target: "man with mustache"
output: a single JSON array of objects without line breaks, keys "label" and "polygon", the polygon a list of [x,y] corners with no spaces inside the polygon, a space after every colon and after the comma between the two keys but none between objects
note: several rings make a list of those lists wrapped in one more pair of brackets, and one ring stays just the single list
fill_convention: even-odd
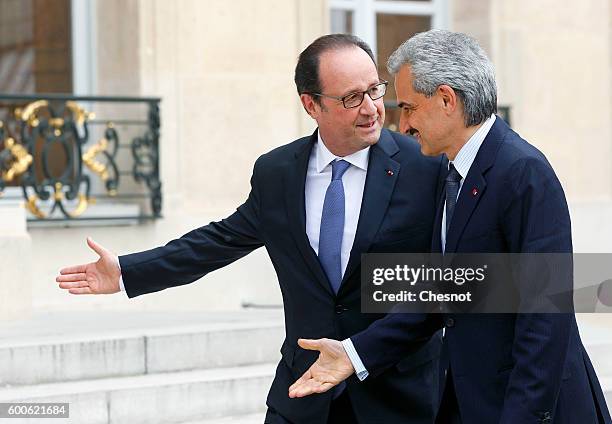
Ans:
[{"label": "man with mustache", "polygon": [[[416,137],[425,155],[445,154],[448,160],[444,194],[440,196],[432,240],[432,250],[446,253],[551,253],[572,254],[572,244],[569,212],[563,190],[552,168],[542,153],[524,140],[495,115],[497,96],[493,66],[477,42],[464,34],[437,30],[414,35],[390,56],[388,68],[395,77],[398,105],[401,109],[400,131]],[[349,339],[355,352],[341,348],[347,345],[334,340],[300,340],[300,346],[322,352],[317,361],[289,390],[292,397],[325,392],[358,369],[366,382],[402,358],[404,350],[438,324],[445,327],[444,390],[436,423],[505,423],[611,423],[610,416],[596,375],[581,341],[574,313],[432,314],[422,326],[416,325],[410,315],[391,314]],[[526,297],[520,301],[527,303],[533,300]]]}]

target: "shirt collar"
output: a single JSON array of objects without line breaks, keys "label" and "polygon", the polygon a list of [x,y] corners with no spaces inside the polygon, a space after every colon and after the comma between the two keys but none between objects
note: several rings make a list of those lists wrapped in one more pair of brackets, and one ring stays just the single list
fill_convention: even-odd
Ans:
[{"label": "shirt collar", "polygon": [[318,141],[315,147],[316,155],[316,164],[317,172],[320,173],[332,162],[337,159],[341,159],[367,172],[370,146],[344,157],[339,157],[330,152],[324,143],[319,132],[318,133]]},{"label": "shirt collar", "polygon": [[452,162],[453,165],[464,180],[468,173],[483,142],[495,121],[496,117],[493,113],[469,139],[460,150]]}]

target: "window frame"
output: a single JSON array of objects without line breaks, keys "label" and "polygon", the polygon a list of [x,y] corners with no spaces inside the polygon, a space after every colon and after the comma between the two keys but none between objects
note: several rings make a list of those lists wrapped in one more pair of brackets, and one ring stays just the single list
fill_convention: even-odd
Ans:
[{"label": "window frame", "polygon": [[365,0],[329,0],[329,10],[349,11],[352,12],[353,18],[352,22],[353,28],[353,34],[358,36],[368,43],[376,56],[377,54],[377,26],[376,22],[377,14],[382,13],[386,14],[420,16],[431,16],[432,28],[439,29],[448,29],[449,25],[449,0],[411,1]]},{"label": "window frame", "polygon": [[71,0],[72,46],[73,95],[94,95],[97,91],[97,0]]}]

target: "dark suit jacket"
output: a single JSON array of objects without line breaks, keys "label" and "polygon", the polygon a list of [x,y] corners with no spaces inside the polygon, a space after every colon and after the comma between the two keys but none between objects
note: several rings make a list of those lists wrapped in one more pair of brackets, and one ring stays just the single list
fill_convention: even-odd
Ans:
[{"label": "dark suit jacket", "polygon": [[[452,373],[462,421],[467,424],[552,422],[569,424],[610,422],[610,417],[596,375],[580,339],[574,314],[431,314],[429,320],[446,326],[444,348],[447,367]],[[446,253],[527,253],[572,252],[570,218],[563,190],[552,168],[542,153],[521,139],[499,116],[484,141],[464,182],[447,235]],[[375,375],[397,359],[403,346],[407,346],[412,338],[422,337],[423,327],[410,322],[404,316],[391,314],[367,330],[353,337],[353,342],[367,369]],[[432,248],[440,252],[441,198],[432,240]]]},{"label": "dark suit jacket", "polygon": [[[436,188],[442,160],[422,157],[416,141],[398,134],[383,130],[379,141],[371,150],[358,228],[345,275],[337,297],[333,292],[318,259],[310,246],[305,230],[304,189],[308,162],[317,134],[297,140],[261,156],[255,163],[249,197],[230,217],[192,231],[162,247],[143,252],[119,257],[127,295],[132,297],[191,282],[242,257],[260,246],[265,246],[278,276],[284,304],[286,338],[281,349],[282,356],[267,401],[269,406],[294,423],[325,423],[332,396],[332,392],[299,399],[288,398],[288,388],[316,359],[318,353],[304,350],[297,346],[297,338],[324,338],[343,339],[366,328],[382,315],[360,313],[360,254],[367,252],[420,252],[429,250],[436,205]],[[410,347],[407,356],[379,376],[358,384],[351,379],[346,386],[357,416],[362,423],[431,423],[437,406],[438,388],[437,380],[440,337],[430,332]]]}]

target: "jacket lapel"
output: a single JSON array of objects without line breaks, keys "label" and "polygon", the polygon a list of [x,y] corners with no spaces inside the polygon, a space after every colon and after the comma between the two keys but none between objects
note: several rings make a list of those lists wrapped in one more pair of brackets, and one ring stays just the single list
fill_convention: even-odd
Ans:
[{"label": "jacket lapel", "polygon": [[441,165],[437,186],[437,203],[436,214],[434,222],[432,238],[431,249],[431,253],[442,253],[441,244],[441,232],[442,216],[445,199],[445,179],[448,172],[448,161],[444,155]]},{"label": "jacket lapel", "polygon": [[456,252],[458,244],[465,228],[472,214],[483,195],[486,189],[486,180],[484,176],[486,172],[493,164],[504,135],[508,128],[500,117],[497,117],[495,122],[482,144],[464,182],[460,193],[446,239],[446,252]]},{"label": "jacket lapel", "polygon": [[367,252],[376,235],[388,208],[400,169],[400,163],[390,158],[400,150],[387,130],[383,130],[378,143],[371,147],[366,179],[357,229],[349,260],[339,293],[344,289],[344,283],[356,270],[361,261],[361,254]]},{"label": "jacket lapel", "polygon": [[288,167],[285,184],[285,191],[286,207],[291,225],[290,228],[299,250],[302,256],[318,282],[322,285],[324,289],[334,296],[332,289],[324,271],[314,251],[311,246],[306,233],[305,200],[305,184],[308,165],[311,151],[317,139],[318,135],[316,130],[308,142],[302,147],[288,163]]},{"label": "jacket lapel", "polygon": [[435,219],[434,224],[432,237],[431,250],[432,253],[442,253],[441,238],[441,231],[442,217],[445,199],[445,191],[443,187],[440,195],[438,200]]}]

